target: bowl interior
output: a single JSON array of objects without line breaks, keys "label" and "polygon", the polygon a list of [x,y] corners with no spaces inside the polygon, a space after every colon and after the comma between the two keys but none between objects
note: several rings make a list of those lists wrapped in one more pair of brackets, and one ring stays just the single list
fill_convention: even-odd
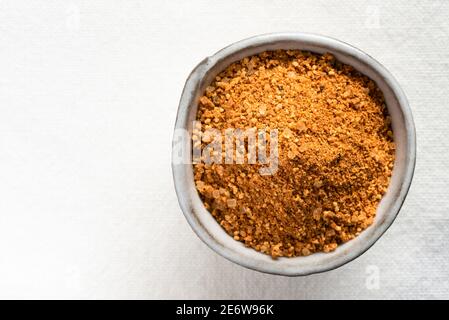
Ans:
[{"label": "bowl interior", "polygon": [[[389,227],[398,213],[407,193],[412,177],[415,158],[415,136],[413,123],[406,98],[394,78],[377,62],[362,51],[336,40],[320,36],[294,33],[296,34],[277,34],[260,36],[241,41],[223,49],[214,55],[206,59],[195,68],[186,83],[179,107],[176,128],[186,129],[191,135],[193,122],[196,116],[198,99],[216,75],[233,62],[264,51],[280,49],[296,49],[309,51],[321,54],[328,52],[332,54],[341,62],[350,65],[376,82],[378,86],[383,92],[388,110],[391,116],[396,148],[396,157],[391,181],[387,191],[378,207],[376,217],[372,225],[365,230],[356,238],[338,247],[335,251],[328,253],[315,253],[306,257],[280,258],[274,260],[270,257],[255,250],[246,247],[240,242],[236,241],[225,232],[203,205],[194,185],[193,170],[191,163],[191,152],[186,152],[181,163],[173,164],[175,186],[181,207],[192,228],[205,243],[221,255],[243,266],[263,272],[286,275],[304,275],[333,269],[357,257],[369,248]],[[184,139],[182,147],[187,151],[191,148],[189,139]]]}]

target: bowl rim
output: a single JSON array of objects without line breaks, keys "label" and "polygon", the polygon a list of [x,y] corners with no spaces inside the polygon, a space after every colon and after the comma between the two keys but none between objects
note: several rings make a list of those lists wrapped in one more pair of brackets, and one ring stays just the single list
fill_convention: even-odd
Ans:
[{"label": "bowl rim", "polygon": [[[372,236],[355,250],[350,252],[331,263],[306,269],[285,269],[271,265],[266,265],[240,257],[237,253],[217,241],[195,215],[195,210],[189,198],[184,196],[186,187],[181,184],[186,175],[185,166],[177,165],[172,162],[172,171],[175,189],[180,207],[190,226],[200,239],[215,252],[233,262],[246,268],[265,273],[288,276],[302,276],[329,271],[338,268],[360,256],[376,243],[395,220],[401,208],[409,190],[413,177],[416,161],[416,132],[411,110],[406,97],[398,82],[385,67],[369,55],[357,48],[344,42],[331,37],[311,33],[291,32],[282,33],[271,33],[258,35],[235,42],[227,46],[201,61],[192,71],[187,78],[180,100],[175,125],[175,130],[184,128],[184,124],[193,98],[192,92],[198,89],[201,81],[208,71],[219,62],[232,55],[249,48],[266,45],[271,45],[282,42],[294,42],[307,43],[340,52],[362,62],[367,65],[380,75],[385,83],[394,94],[403,117],[406,138],[407,156],[404,163],[405,167],[405,172],[400,184],[399,191],[387,218],[374,229]],[[172,148],[172,161],[175,151],[175,137],[173,137]]]}]

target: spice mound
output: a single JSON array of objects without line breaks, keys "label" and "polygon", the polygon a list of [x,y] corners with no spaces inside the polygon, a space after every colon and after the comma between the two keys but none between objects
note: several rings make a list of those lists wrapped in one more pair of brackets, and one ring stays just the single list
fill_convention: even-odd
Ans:
[{"label": "spice mound", "polygon": [[[251,128],[267,132],[266,153],[277,139],[276,169],[270,174],[262,173],[261,168],[268,165],[248,160],[251,153],[249,138],[231,156],[232,163],[226,162],[225,139],[219,140],[222,153],[212,151],[216,161],[206,161],[207,155],[201,153],[199,161],[193,164],[196,187],[205,207],[229,235],[247,246],[276,258],[281,257],[305,256],[317,252],[329,252],[335,250],[337,246],[354,238],[372,224],[379,203],[388,186],[393,168],[395,152],[391,123],[382,93],[374,82],[350,66],[341,63],[329,54],[320,55],[296,50],[266,51],[233,63],[218,75],[206,89],[199,101],[196,124],[192,134],[193,144],[206,150],[212,139],[206,134],[207,130],[221,133],[224,138],[227,128],[246,130]],[[243,164],[235,160],[240,153],[245,153]],[[278,132],[274,137],[268,132]]]}]

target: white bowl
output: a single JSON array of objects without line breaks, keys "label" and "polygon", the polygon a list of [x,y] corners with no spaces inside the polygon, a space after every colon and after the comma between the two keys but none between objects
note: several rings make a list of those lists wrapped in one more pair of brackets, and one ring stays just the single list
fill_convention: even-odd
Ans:
[{"label": "white bowl", "polygon": [[[242,266],[259,271],[274,274],[292,276],[306,275],[330,270],[339,267],[361,255],[376,242],[394,221],[408,192],[413,176],[416,154],[415,130],[411,112],[406,97],[396,80],[381,64],[362,51],[338,40],[318,35],[299,33],[276,33],[257,36],[234,43],[202,61],[189,75],[182,94],[177,115],[173,145],[173,162],[172,166],[175,187],[181,209],[193,230],[209,247],[224,257]],[[334,55],[340,62],[350,65],[376,82],[384,95],[391,118],[396,146],[396,157],[391,182],[386,193],[379,204],[374,222],[356,238],[341,245],[335,251],[328,253],[316,253],[306,256],[273,259],[269,256],[247,247],[227,234],[205,208],[194,185],[190,138],[179,139],[179,130],[185,129],[189,138],[192,131],[192,122],[196,116],[198,100],[207,86],[217,74],[233,62],[264,51],[278,49],[299,49],[322,54],[328,52]],[[179,152],[180,148],[189,152]]]}]

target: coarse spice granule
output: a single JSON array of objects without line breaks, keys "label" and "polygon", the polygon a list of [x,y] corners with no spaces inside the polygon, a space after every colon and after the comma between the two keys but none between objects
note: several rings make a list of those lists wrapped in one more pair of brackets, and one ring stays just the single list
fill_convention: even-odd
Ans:
[{"label": "coarse spice granule", "polygon": [[341,63],[329,54],[320,55],[296,50],[280,50],[263,52],[234,63],[221,72],[207,88],[199,103],[197,119],[205,129],[214,128],[223,132],[230,127],[243,129],[254,128],[279,129],[279,167],[274,175],[260,175],[258,164],[208,164],[202,163],[194,164],[194,176],[198,192],[206,208],[230,236],[248,246],[276,258],[282,256],[288,257],[309,255],[315,252],[331,252],[339,245],[356,237],[373,222],[378,204],[388,187],[393,167],[395,152],[391,123],[382,93],[373,81],[350,66]]}]

